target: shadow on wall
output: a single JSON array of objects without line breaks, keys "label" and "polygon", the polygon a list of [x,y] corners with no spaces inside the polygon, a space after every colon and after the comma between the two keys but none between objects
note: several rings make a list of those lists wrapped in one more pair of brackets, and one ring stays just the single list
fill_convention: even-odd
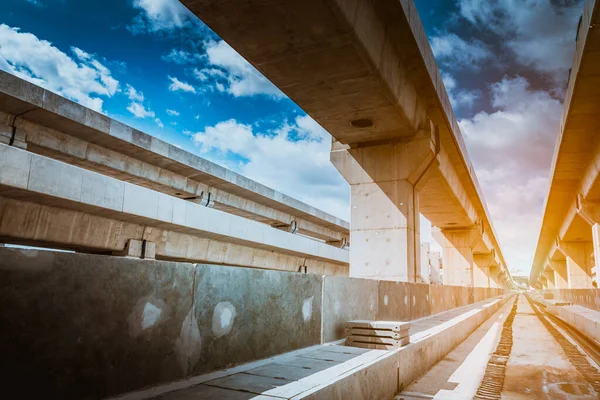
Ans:
[{"label": "shadow on wall", "polygon": [[131,259],[116,257],[0,248],[0,358],[0,373],[4,381],[3,392],[10,398],[96,399],[208,372],[341,338],[345,321],[352,319],[415,319],[503,293],[497,289],[477,289],[388,282],[241,268]]}]

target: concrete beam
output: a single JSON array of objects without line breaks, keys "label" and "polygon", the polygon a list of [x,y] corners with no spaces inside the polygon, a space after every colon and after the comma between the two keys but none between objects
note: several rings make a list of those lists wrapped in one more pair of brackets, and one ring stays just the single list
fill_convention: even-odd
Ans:
[{"label": "concrete beam", "polygon": [[[263,224],[186,201],[89,171],[12,147],[0,144],[0,196],[70,211],[81,212],[114,220],[133,223],[145,229],[162,229],[238,245],[341,265],[348,265],[348,252],[307,238],[278,230]],[[44,227],[51,230],[48,235],[68,233],[74,241],[78,240],[76,221],[65,219],[64,223],[58,218],[54,224]],[[12,222],[13,214],[5,209],[2,215],[5,227],[3,235],[10,237],[26,226],[18,225],[24,221]],[[99,229],[96,236],[106,240],[106,232]]]},{"label": "concrete beam", "polygon": [[548,196],[545,202],[544,216],[530,277],[530,281],[535,281],[542,272],[557,237],[567,241],[590,240],[591,231],[581,222],[583,211],[576,203],[583,201],[600,201],[600,171],[598,167],[600,160],[600,139],[597,133],[597,110],[600,103],[600,93],[598,59],[600,44],[600,36],[593,34],[594,30],[589,30],[600,23],[600,12],[594,0],[585,2],[581,21],[578,28],[575,52],[565,99],[560,131],[556,134],[560,139],[554,152]]},{"label": "concrete beam", "polygon": [[[433,229],[432,234],[434,238],[440,245],[443,249],[444,269],[444,284],[459,286],[474,286],[475,280],[475,276],[474,268],[480,268],[475,265],[474,258],[474,247],[481,238],[481,230],[477,227],[473,227],[469,229]],[[478,276],[477,281],[479,285],[482,278],[480,279],[478,270],[477,274]]]},{"label": "concrete beam", "polygon": [[566,263],[568,279],[568,284],[570,289],[575,288],[593,288],[592,284],[591,269],[593,265],[591,258],[593,251],[593,247],[591,242],[567,242],[559,241],[558,248],[566,257]]},{"label": "concrete beam", "polygon": [[554,272],[554,281],[556,289],[568,289],[568,275],[566,263],[566,260],[562,260],[556,261],[549,260],[548,265]]}]

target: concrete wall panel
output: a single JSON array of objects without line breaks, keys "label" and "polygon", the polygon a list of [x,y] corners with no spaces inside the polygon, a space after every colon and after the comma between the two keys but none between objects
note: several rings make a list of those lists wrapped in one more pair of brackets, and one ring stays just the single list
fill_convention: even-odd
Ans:
[{"label": "concrete wall panel", "polygon": [[425,284],[413,284],[411,288],[411,319],[416,319],[431,315],[432,314],[430,305],[429,296],[429,285]]},{"label": "concrete wall panel", "polygon": [[379,282],[375,280],[325,276],[323,288],[323,327],[322,338],[323,342],[330,342],[345,337],[345,322],[350,320],[359,319],[376,319],[378,312],[378,286]]},{"label": "concrete wall panel", "polygon": [[380,320],[387,320],[410,321],[411,300],[411,284],[403,282],[385,281],[379,281],[379,303],[377,319]]},{"label": "concrete wall panel", "polygon": [[567,301],[573,304],[578,305],[595,310],[600,312],[600,289],[556,289],[552,290],[545,290],[541,292],[548,294],[552,293],[554,298]]},{"label": "concrete wall panel", "polygon": [[194,314],[202,340],[201,351],[190,371],[196,375],[308,346],[319,344],[321,339],[321,305],[322,277],[315,275],[231,267],[198,265],[197,270],[195,292],[195,309]]},{"label": "concrete wall panel", "polygon": [[192,307],[192,287],[194,268],[192,264],[170,263],[134,260],[122,258],[28,250],[0,249],[0,355],[0,372],[5,383],[2,387],[10,393],[11,384],[18,385],[19,398],[93,399],[141,387],[186,377],[181,364],[188,356],[187,339],[183,327]]}]

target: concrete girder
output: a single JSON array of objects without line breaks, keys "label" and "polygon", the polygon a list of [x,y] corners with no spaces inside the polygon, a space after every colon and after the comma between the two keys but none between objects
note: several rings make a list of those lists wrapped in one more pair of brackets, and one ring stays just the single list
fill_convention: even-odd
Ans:
[{"label": "concrete girder", "polygon": [[570,242],[558,241],[558,250],[565,255],[568,279],[568,284],[570,289],[579,288],[592,288],[592,274],[591,270],[594,264],[592,260],[593,246],[591,242]]},{"label": "concrete girder", "polygon": [[[600,24],[600,12],[596,1],[585,2],[583,15],[578,30],[576,47],[564,104],[563,114],[558,135],[560,139],[554,153],[549,190],[540,234],[530,278],[533,282],[540,273],[557,237],[573,242],[578,237],[590,241],[591,232],[582,224],[579,203],[583,201],[600,201],[600,138],[597,133],[598,129],[597,109],[600,103],[600,75],[597,62],[600,45],[600,37],[589,28]],[[578,217],[574,217],[574,212],[578,213]]]},{"label": "concrete girder", "polygon": [[484,253],[474,254],[473,259],[475,267],[473,269],[473,287],[495,287],[492,282],[494,279],[490,276],[492,275],[491,270],[495,262],[495,256],[492,251],[489,253]]},{"label": "concrete girder", "polygon": [[[236,215],[271,225],[288,225],[295,221],[297,227],[296,232],[327,241],[348,241],[348,234],[306,220],[256,202],[227,192],[150,163],[144,162],[127,155],[118,152],[25,120],[16,119],[14,125],[28,151],[63,161],[125,181],[129,182]],[[11,114],[0,113],[7,116]]]},{"label": "concrete girder", "polygon": [[554,272],[554,282],[557,289],[568,289],[568,275],[566,263],[566,260],[561,260],[557,261],[549,260],[548,265]]},{"label": "concrete girder", "polygon": [[[460,286],[472,286],[489,287],[489,282],[487,279],[489,267],[494,264],[497,265],[495,261],[496,254],[493,252],[475,254],[474,250],[481,239],[483,234],[481,225],[476,225],[468,229],[442,229],[436,228],[431,231],[434,238],[440,245],[443,249],[444,255],[444,284]],[[500,267],[500,274],[505,273]]]},{"label": "concrete girder", "polygon": [[[150,229],[158,228],[255,248],[342,265],[348,265],[348,252],[307,238],[274,229],[264,224],[228,214],[128,183],[12,147],[0,144],[0,196],[91,214],[120,221],[131,222]],[[62,226],[59,219],[54,224],[44,227],[51,230],[74,232],[74,225]],[[10,236],[11,229],[17,232],[19,225],[15,224],[6,229],[4,236]],[[7,211],[1,215],[4,221],[10,220],[12,214]],[[89,246],[80,244],[84,249]],[[102,230],[97,234],[103,236]]]}]

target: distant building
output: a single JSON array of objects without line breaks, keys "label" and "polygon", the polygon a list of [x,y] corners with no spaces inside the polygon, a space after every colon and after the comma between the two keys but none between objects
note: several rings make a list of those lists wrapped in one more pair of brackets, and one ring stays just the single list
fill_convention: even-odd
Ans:
[{"label": "distant building", "polygon": [[421,269],[417,282],[431,284],[443,284],[443,268],[441,255],[439,251],[432,251],[429,243],[421,243]]}]

